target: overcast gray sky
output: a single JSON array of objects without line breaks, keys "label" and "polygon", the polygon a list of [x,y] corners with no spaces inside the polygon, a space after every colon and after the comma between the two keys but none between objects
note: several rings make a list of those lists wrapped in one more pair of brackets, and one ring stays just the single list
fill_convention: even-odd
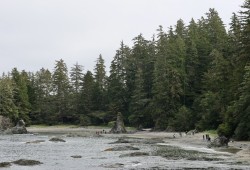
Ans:
[{"label": "overcast gray sky", "polygon": [[147,39],[151,39],[152,35],[156,33],[157,26],[162,25],[165,31],[168,30],[169,25],[175,25],[177,20],[181,18],[187,25],[192,17],[196,20],[205,15],[209,8],[215,8],[218,12],[224,23],[228,25],[233,12],[238,12],[244,0],[0,0],[0,73],[11,71],[12,68],[16,67],[20,70],[33,71],[37,71],[43,67],[52,71],[56,60],[62,59],[66,62],[69,70],[76,62],[84,66],[84,73],[87,70],[93,70],[96,60],[101,53],[105,61],[105,65],[109,67],[110,63],[119,47],[122,39],[126,45],[132,46],[133,42],[132,39],[141,33]]}]

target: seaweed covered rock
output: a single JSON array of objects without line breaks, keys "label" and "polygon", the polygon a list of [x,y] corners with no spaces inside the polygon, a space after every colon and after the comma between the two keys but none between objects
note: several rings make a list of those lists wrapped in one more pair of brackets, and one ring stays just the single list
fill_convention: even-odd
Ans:
[{"label": "seaweed covered rock", "polygon": [[145,156],[149,156],[149,153],[143,152],[135,152],[131,153],[125,154],[119,156],[120,158],[125,157],[134,157]]},{"label": "seaweed covered rock", "polygon": [[52,138],[48,141],[55,142],[66,142],[66,141],[60,138],[54,137]]},{"label": "seaweed covered rock", "polygon": [[9,162],[1,162],[0,164],[0,168],[6,167],[10,167],[11,165],[11,163]]},{"label": "seaweed covered rock", "polygon": [[13,161],[12,163],[23,166],[32,166],[42,164],[40,161],[32,160],[20,159],[16,161]]},{"label": "seaweed covered rock", "polygon": [[140,149],[132,146],[116,146],[118,147],[110,148],[109,148],[104,151],[123,151],[134,150],[138,150]]},{"label": "seaweed covered rock", "polygon": [[118,111],[117,118],[117,119],[113,127],[110,132],[111,133],[127,133],[126,129],[125,128],[124,122],[123,121],[123,117],[121,113],[119,112]]}]

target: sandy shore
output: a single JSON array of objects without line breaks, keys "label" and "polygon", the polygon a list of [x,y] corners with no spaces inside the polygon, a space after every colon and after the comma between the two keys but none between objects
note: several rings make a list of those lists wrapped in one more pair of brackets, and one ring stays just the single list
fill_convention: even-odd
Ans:
[{"label": "sandy shore", "polygon": [[[211,149],[207,147],[208,143],[207,141],[203,140],[204,133],[199,133],[192,135],[187,135],[183,132],[181,137],[178,133],[160,132],[140,131],[139,132],[124,134],[102,134],[103,136],[108,137],[120,137],[141,138],[146,139],[159,138],[164,141],[163,145],[167,145],[176,146],[189,150],[195,150],[203,152],[212,152],[220,154],[222,153],[230,155],[231,159],[237,162],[242,162],[250,164],[250,141],[238,141],[230,142],[228,148],[213,148]],[[32,133],[60,134],[70,134],[82,136],[96,135],[96,131],[103,131],[109,132],[110,128],[102,127],[85,127],[63,126],[55,126],[41,127],[33,126],[26,129]],[[212,141],[214,138],[212,136]],[[172,136],[175,135],[175,138]]]}]

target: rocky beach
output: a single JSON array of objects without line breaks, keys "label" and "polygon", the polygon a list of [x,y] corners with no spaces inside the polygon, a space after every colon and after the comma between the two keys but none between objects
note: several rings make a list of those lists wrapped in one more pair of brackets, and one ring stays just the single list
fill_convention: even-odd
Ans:
[{"label": "rocky beach", "polygon": [[[187,134],[183,133],[165,132],[152,132],[147,129],[143,131],[129,131],[124,134],[109,134],[110,128],[102,127],[85,127],[63,126],[33,126],[27,128],[29,134],[11,135],[2,135],[0,139],[0,161],[1,169],[39,169],[118,169],[250,169],[250,142],[238,142],[240,141],[229,142],[228,147],[208,148],[209,141],[203,139],[204,133]],[[20,161],[33,163],[40,162],[36,165],[19,165],[15,163]],[[211,135],[212,140],[216,137]]]}]

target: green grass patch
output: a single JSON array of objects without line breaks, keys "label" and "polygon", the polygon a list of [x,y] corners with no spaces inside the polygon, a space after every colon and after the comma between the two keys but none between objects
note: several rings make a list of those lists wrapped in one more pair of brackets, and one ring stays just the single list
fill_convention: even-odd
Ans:
[{"label": "green grass patch", "polygon": [[209,136],[214,137],[212,138],[218,137],[217,130],[209,130],[201,132],[201,133],[205,134],[209,134]]}]

